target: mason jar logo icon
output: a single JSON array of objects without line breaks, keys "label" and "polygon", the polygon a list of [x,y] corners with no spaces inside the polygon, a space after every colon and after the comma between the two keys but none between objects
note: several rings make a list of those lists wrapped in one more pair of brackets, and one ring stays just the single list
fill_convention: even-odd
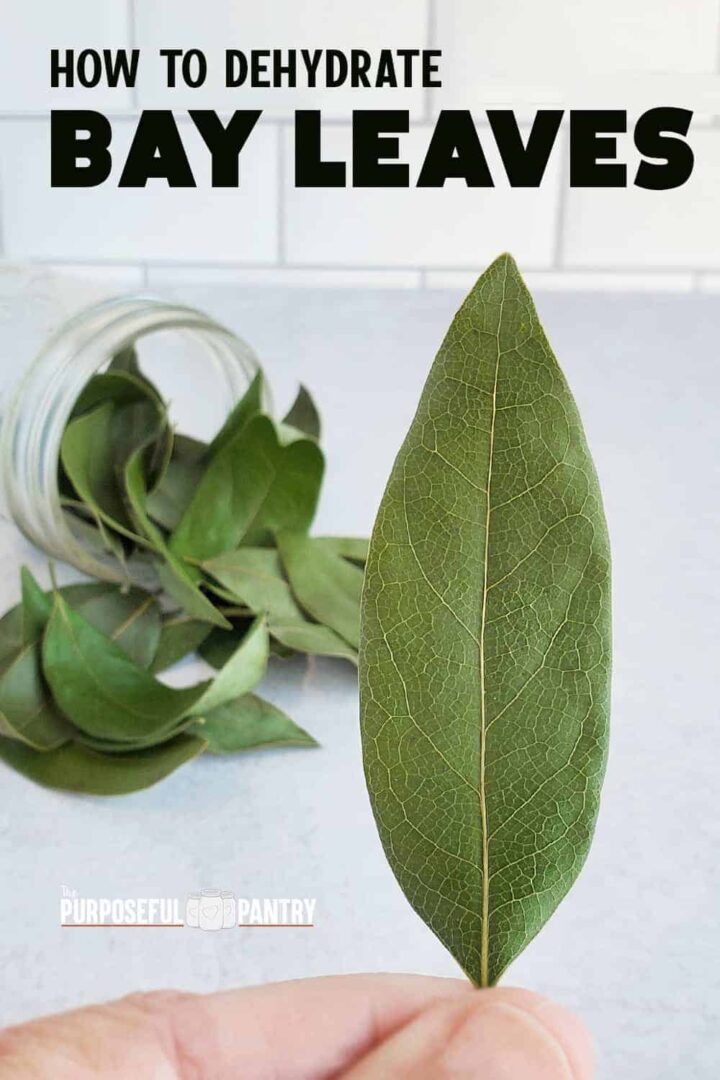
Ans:
[{"label": "mason jar logo icon", "polygon": [[205,889],[200,892],[188,894],[186,902],[186,913],[185,922],[186,926],[212,931],[231,928],[236,925],[237,913],[237,906],[234,894],[229,891],[214,889]]}]

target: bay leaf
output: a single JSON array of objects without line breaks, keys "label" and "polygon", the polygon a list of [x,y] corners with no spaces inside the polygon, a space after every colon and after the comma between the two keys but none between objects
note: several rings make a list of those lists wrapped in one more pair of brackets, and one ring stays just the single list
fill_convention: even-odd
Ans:
[{"label": "bay leaf", "polygon": [[363,567],[367,560],[369,538],[349,537],[323,536],[313,538],[316,546],[342,557]]},{"label": "bay leaf", "polygon": [[511,257],[503,255],[483,274],[454,319],[427,380],[415,417],[393,468],[372,535],[363,600],[360,665],[363,750],[368,787],[385,852],[408,899],[477,985],[492,985],[547,920],[576,877],[586,857],[594,827],[607,750],[610,659],[609,548],[598,483],[575,403],[539,322],[532,300]]},{"label": "bay leaf", "polygon": [[283,420],[283,424],[294,428],[311,438],[319,441],[321,434],[321,422],[318,410],[308,390],[301,383],[295,400]]},{"label": "bay leaf", "polygon": [[22,634],[23,644],[29,644],[36,643],[41,638],[50,615],[53,602],[39,585],[27,567],[23,566],[20,573],[22,597],[21,603],[22,613]]},{"label": "bay leaf", "polygon": [[254,694],[247,694],[229,702],[209,713],[191,729],[207,741],[209,752],[217,754],[231,753],[264,747],[301,746],[317,746],[317,741],[282,711],[271,703]]},{"label": "bay leaf", "polygon": [[126,465],[124,477],[125,492],[135,526],[152,545],[159,557],[157,572],[162,588],[193,618],[229,629],[230,624],[199,588],[199,571],[187,565],[169,549],[161,532],[151,520],[147,511],[147,491],[143,461],[143,447],[139,447],[130,456]]},{"label": "bay leaf", "polygon": [[113,446],[118,427],[126,410],[118,410],[112,402],[105,403],[69,422],[63,435],[61,447],[61,457],[64,470],[80,498],[95,516],[96,520],[137,543],[146,543],[145,539],[134,530],[124,501],[121,486],[117,479],[116,462]]},{"label": "bay leaf", "polygon": [[71,737],[71,727],[56,708],[48,692],[42,673],[39,644],[51,610],[51,602],[27,568],[21,570],[22,600],[19,606],[21,630],[19,642],[3,663],[0,678],[0,735],[19,740],[39,750],[49,750],[63,745]]},{"label": "bay leaf", "polygon": [[142,403],[151,400],[154,404],[158,414],[162,412],[163,406],[162,399],[155,388],[136,373],[117,370],[109,370],[90,378],[76,401],[71,414],[72,419],[91,411],[103,404],[125,405]]},{"label": "bay leaf", "polygon": [[151,672],[156,674],[166,670],[196,650],[211,632],[211,625],[206,622],[193,619],[186,615],[182,614],[168,617],[162,623],[158,645],[150,667]]},{"label": "bay leaf", "polygon": [[[310,622],[299,607],[283,574],[279,557],[276,550],[244,547],[204,562],[203,569],[218,581],[230,594],[256,612],[267,614],[270,634],[285,646],[307,654],[334,656],[356,662],[356,654],[346,641],[328,627]],[[213,635],[214,640],[207,643],[207,649],[202,653],[209,662],[214,664],[207,651],[212,651],[217,659],[220,636]]]},{"label": "bay leaf", "polygon": [[40,753],[11,740],[0,738],[0,759],[21,774],[45,787],[84,794],[105,795],[120,795],[144,789],[153,785],[202,752],[207,744],[198,736],[181,735],[152,749],[119,755],[105,755],[73,743],[45,753]]},{"label": "bay leaf", "polygon": [[[110,582],[96,583],[69,584],[57,590],[66,602],[96,628],[116,642],[128,656],[143,666],[149,666],[158,649],[160,634],[160,609],[153,595],[138,588],[119,586]],[[39,640],[52,608],[53,592],[43,590],[24,566],[21,571],[23,598],[21,604],[10,610],[0,622],[0,667],[3,660],[2,638],[3,624],[10,628],[12,619],[20,628],[21,639],[25,641]],[[15,648],[21,644],[21,640],[15,640]]]},{"label": "bay leaf", "polygon": [[210,684],[188,710],[187,715],[202,716],[253,689],[262,678],[266,669],[269,656],[269,640],[266,620],[259,616],[250,627],[233,653]]},{"label": "bay leaf", "polygon": [[219,628],[212,628],[210,633],[198,647],[199,655],[211,666],[217,670],[221,669],[229,660],[241,643],[248,628],[246,624],[242,626],[234,626],[227,630]]},{"label": "bay leaf", "polygon": [[135,345],[130,345],[115,354],[112,358],[107,370],[111,372],[123,372],[129,374],[142,383],[150,394],[154,394],[162,402],[162,398],[154,383],[145,375],[141,368]]},{"label": "bay leaf", "polygon": [[163,476],[147,496],[147,514],[169,532],[176,528],[192,498],[204,471],[205,465],[204,459],[207,448],[204,443],[176,434],[172,453]]},{"label": "bay leaf", "polygon": [[202,561],[243,544],[262,545],[271,540],[273,531],[281,528],[308,529],[314,515],[322,481],[324,461],[321,451],[313,440],[300,438],[288,443],[283,442],[282,435],[268,416],[257,415],[212,458],[191,501],[170,541],[170,550],[177,556]]},{"label": "bay leaf", "polygon": [[357,649],[360,636],[360,602],[363,578],[361,570],[313,539],[300,533],[279,532],[277,536],[278,551],[294,595],[301,606],[320,623],[329,627]]},{"label": "bay leaf", "polygon": [[[109,731],[101,735],[82,731],[78,734],[78,740],[92,749],[108,753],[114,753],[145,749],[162,743],[202,721],[205,716],[245,694],[259,682],[265,672],[268,656],[268,635],[263,620],[258,619],[235,647],[225,661],[215,679],[204,685],[203,693],[184,711],[177,715],[173,725],[128,733],[127,729],[113,736]],[[210,628],[205,624],[206,633]]]},{"label": "bay leaf", "polygon": [[183,689],[174,689],[159,682],[145,669],[130,659],[116,643],[108,638],[72,609],[57,593],[43,641],[42,658],[43,670],[55,701],[64,714],[74,725],[92,737],[122,741],[153,738],[168,733],[202,697],[210,684],[204,683]]},{"label": "bay leaf", "polygon": [[67,526],[74,538],[89,552],[102,558],[109,554],[114,557],[124,580],[128,580],[128,558],[122,538],[110,530],[99,517],[93,517],[92,512],[79,500],[62,498],[61,503]]},{"label": "bay leaf", "polygon": [[125,589],[110,584],[101,594],[75,604],[69,599],[70,606],[77,611],[93,626],[117,644],[127,656],[143,667],[149,667],[156,653],[160,639],[160,609],[154,596],[142,590],[134,588]]},{"label": "bay leaf", "polygon": [[50,750],[61,746],[68,741],[72,733],[72,728],[56,708],[46,689],[41,667],[39,646],[37,642],[22,646],[0,677],[0,735],[21,741],[38,750]]},{"label": "bay leaf", "polygon": [[138,376],[142,375],[136,348],[131,344],[115,353],[111,359],[108,369],[110,371],[123,371]]},{"label": "bay leaf", "polygon": [[242,398],[234,407],[222,426],[211,442],[205,454],[205,462],[210,461],[214,457],[245,428],[250,420],[261,412],[264,389],[264,378],[262,372],[258,371],[255,375]]}]

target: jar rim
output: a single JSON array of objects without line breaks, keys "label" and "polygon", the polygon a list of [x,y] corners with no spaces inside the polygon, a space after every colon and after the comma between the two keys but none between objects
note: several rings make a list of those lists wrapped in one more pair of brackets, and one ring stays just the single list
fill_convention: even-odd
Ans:
[{"label": "jar rim", "polygon": [[[228,412],[242,396],[261,365],[253,349],[239,336],[202,310],[147,294],[131,294],[91,304],[67,319],[43,344],[7,402],[0,428],[0,467],[7,506],[19,529],[40,548],[99,579],[126,583],[134,578],[113,554],[91,551],[70,529],[67,514],[62,507],[58,481],[61,439],[73,407],[87,380],[104,368],[114,354],[144,337],[165,330],[188,331],[204,350],[227,389]],[[137,584],[148,584],[141,572]]]}]

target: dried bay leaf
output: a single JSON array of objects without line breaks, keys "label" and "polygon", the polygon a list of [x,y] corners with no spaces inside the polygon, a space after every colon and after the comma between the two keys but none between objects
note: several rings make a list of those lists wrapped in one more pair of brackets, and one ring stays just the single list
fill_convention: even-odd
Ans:
[{"label": "dried bay leaf", "polygon": [[196,650],[211,632],[211,625],[206,622],[195,620],[183,614],[168,617],[162,623],[157,649],[150,665],[151,672],[155,674],[166,670]]},{"label": "dried bay leaf", "polygon": [[21,573],[22,589],[22,600],[19,606],[21,631],[20,640],[7,659],[0,676],[0,735],[19,740],[38,750],[47,751],[63,745],[71,736],[71,727],[55,706],[45,684],[42,672],[39,644],[51,610],[51,602],[27,569],[23,568]]},{"label": "dried bay leaf", "polygon": [[208,744],[200,737],[188,735],[180,735],[175,738],[151,749],[115,755],[99,753],[75,743],[44,753],[40,753],[11,740],[0,738],[0,758],[18,772],[41,785],[56,789],[84,794],[103,795],[125,794],[150,787],[202,752]]},{"label": "dried bay leaf", "polygon": [[308,390],[301,384],[294,402],[286,415],[283,419],[282,423],[297,430],[311,438],[319,441],[321,434],[321,422],[318,410]]},{"label": "dried bay leaf", "polygon": [[454,319],[427,380],[415,418],[393,468],[373,531],[364,590],[360,658],[362,735],[367,782],[385,853],[408,899],[477,985],[492,985],[548,919],[577,876],[590,846],[605,764],[608,732],[610,655],[609,546],[598,484],[575,403],[540,325],[534,306],[512,258],[502,255],[479,280]]},{"label": "dried bay leaf", "polygon": [[264,381],[262,372],[258,371],[255,375],[244,395],[234,407],[222,426],[208,447],[205,456],[206,463],[214,457],[247,426],[248,422],[262,411],[262,404],[264,389]]},{"label": "dried bay leaf", "polygon": [[206,740],[209,752],[217,754],[233,753],[263,747],[302,746],[318,746],[316,740],[296,724],[281,710],[269,702],[254,694],[246,694],[206,714],[202,723],[196,724],[191,730]]},{"label": "dried bay leaf", "polygon": [[126,589],[111,585],[103,594],[76,604],[69,600],[70,606],[81,613],[88,622],[116,643],[130,658],[143,667],[149,667],[156,653],[160,639],[160,611],[155,597],[139,589],[132,588]]},{"label": "dried bay leaf", "polygon": [[[336,656],[356,662],[356,653],[345,640],[328,627],[310,622],[299,607],[283,574],[278,553],[270,549],[244,547],[204,562],[203,569],[219,582],[232,596],[258,614],[263,613],[267,615],[270,634],[284,645],[294,650],[314,655]],[[209,644],[214,658],[223,654],[217,652],[220,636],[213,635],[215,640]],[[210,664],[215,662],[204,649],[203,654]]]},{"label": "dried bay leaf", "polygon": [[138,543],[146,543],[145,539],[132,529],[132,524],[124,500],[116,469],[117,462],[113,448],[116,431],[124,418],[125,409],[118,410],[112,402],[106,402],[69,422],[64,432],[61,448],[61,459],[66,474],[83,503],[91,510],[97,521]]},{"label": "dried bay leaf", "polygon": [[147,497],[147,513],[156,522],[170,532],[176,528],[192,498],[205,468],[204,457],[207,448],[205,444],[185,436],[177,435],[164,474]]},{"label": "dried bay leaf", "polygon": [[[61,587],[57,591],[69,605],[95,627],[118,644],[128,656],[143,666],[149,666],[157,651],[160,635],[160,610],[154,596],[141,589],[121,587],[112,583],[80,583]],[[3,647],[3,628],[8,636],[9,651],[19,646],[25,633],[25,640],[38,640],[43,630],[52,608],[53,592],[43,591],[26,568],[22,568],[23,601],[7,613],[0,622],[0,671],[2,667],[2,658],[8,654]],[[28,617],[32,618],[33,627],[28,635]]]},{"label": "dried bay leaf", "polygon": [[316,546],[364,567],[367,560],[369,542],[367,538],[325,536],[313,538]]},{"label": "dried bay leaf", "polygon": [[199,588],[199,573],[195,568],[186,564],[169,549],[162,534],[156,525],[151,521],[147,511],[147,489],[143,461],[143,447],[139,447],[129,458],[125,470],[125,490],[135,527],[147,538],[159,555],[157,570],[159,580],[166,592],[193,618],[229,629],[230,624]]},{"label": "dried bay leaf", "polygon": [[215,678],[188,710],[188,715],[202,716],[251,690],[261,679],[266,671],[269,654],[269,641],[267,624],[264,618],[259,617],[254,622]]},{"label": "dried bay leaf", "polygon": [[169,548],[177,556],[202,561],[242,545],[261,545],[270,541],[275,530],[283,528],[306,530],[312,521],[317,503],[324,469],[323,455],[315,441],[302,437],[286,443],[270,417],[257,414],[212,458],[191,502],[171,538]]},{"label": "dried bay leaf", "polygon": [[119,647],[72,609],[60,595],[56,594],[52,613],[44,636],[42,656],[44,674],[60,709],[73,724],[92,737],[122,741],[142,740],[166,734],[185,716],[208,688],[208,682],[184,689],[175,689],[158,682],[149,672],[132,661]]},{"label": "dried bay leaf", "polygon": [[220,670],[229,660],[241,643],[247,630],[247,625],[234,625],[229,631],[218,628],[212,628],[210,633],[198,648],[199,655],[213,668]]},{"label": "dried bay leaf", "polygon": [[302,607],[319,622],[329,627],[357,649],[360,636],[360,602],[363,578],[361,570],[313,539],[298,533],[280,532],[277,537],[278,550],[293,592]]}]

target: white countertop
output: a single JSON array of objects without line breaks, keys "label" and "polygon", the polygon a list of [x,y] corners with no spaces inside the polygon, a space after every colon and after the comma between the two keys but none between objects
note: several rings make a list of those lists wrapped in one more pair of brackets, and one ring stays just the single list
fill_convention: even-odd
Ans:
[{"label": "white countertop", "polygon": [[[720,755],[717,690],[719,595],[717,448],[719,301],[699,296],[540,295],[540,313],[579,403],[602,482],[614,550],[615,662],[612,750],[596,841],[583,875],[550,923],[514,966],[507,980],[548,993],[580,1011],[601,1045],[601,1078],[643,1080],[714,1078],[720,1058],[720,957],[717,765]],[[361,770],[356,681],[350,667],[324,660],[308,670],[303,663],[274,663],[265,691],[324,744],[318,751],[284,750],[196,761],[150,791],[118,799],[85,799],[42,790],[3,767],[0,830],[4,884],[0,894],[0,963],[3,973],[2,1017],[6,1022],[139,989],[166,986],[205,991],[236,984],[336,972],[396,970],[455,975],[457,966],[407,905],[384,859],[369,808]],[[250,341],[262,356],[280,406],[289,401],[299,377],[311,388],[323,411],[329,468],[316,528],[319,532],[366,533],[434,353],[460,298],[453,292],[380,292],[256,289],[187,284],[166,292],[216,314]],[[178,896],[213,885],[246,896],[316,896],[315,929],[249,930],[215,934],[189,930],[59,929],[59,900],[62,885],[89,896]],[[44,562],[7,522],[0,527],[4,569],[0,603],[7,607],[18,595],[17,562],[27,561],[47,580]],[[5,339],[2,350],[4,374],[22,361],[23,342]]]}]

